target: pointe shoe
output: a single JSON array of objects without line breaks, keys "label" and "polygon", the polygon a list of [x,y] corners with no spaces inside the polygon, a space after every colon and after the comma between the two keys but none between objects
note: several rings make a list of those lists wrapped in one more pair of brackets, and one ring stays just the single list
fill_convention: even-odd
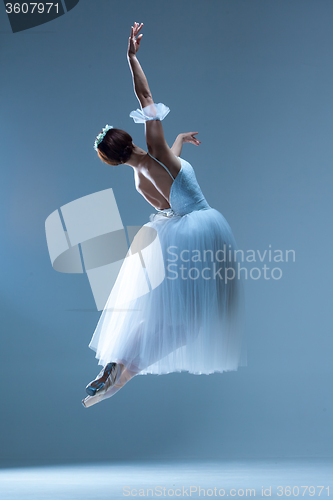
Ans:
[{"label": "pointe shoe", "polygon": [[86,408],[90,407],[99,402],[116,394],[135,374],[127,371],[124,366],[120,365],[120,374],[113,386],[104,391],[98,392],[93,396],[88,396],[82,400],[82,405]]},{"label": "pointe shoe", "polygon": [[82,405],[86,408],[87,408],[99,402],[103,399],[104,393],[99,395],[98,394],[95,396],[88,396],[84,399],[82,401]]},{"label": "pointe shoe", "polygon": [[116,363],[112,362],[109,363],[103,368],[94,381],[90,382],[86,387],[86,391],[88,395],[92,397],[101,394],[105,393],[108,389],[114,385],[117,380],[118,375],[120,371],[120,365]]}]

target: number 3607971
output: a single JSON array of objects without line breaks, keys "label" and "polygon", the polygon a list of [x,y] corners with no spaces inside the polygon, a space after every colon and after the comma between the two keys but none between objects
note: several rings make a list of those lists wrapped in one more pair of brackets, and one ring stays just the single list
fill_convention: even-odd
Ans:
[{"label": "number 3607971", "polygon": [[30,13],[37,13],[41,14],[45,13],[49,14],[52,9],[56,9],[56,13],[59,13],[59,3],[50,3],[46,2],[44,3],[38,2],[40,3],[22,3],[24,4],[16,3],[6,3],[6,11],[8,15],[13,13],[17,14],[21,13],[25,14]]}]

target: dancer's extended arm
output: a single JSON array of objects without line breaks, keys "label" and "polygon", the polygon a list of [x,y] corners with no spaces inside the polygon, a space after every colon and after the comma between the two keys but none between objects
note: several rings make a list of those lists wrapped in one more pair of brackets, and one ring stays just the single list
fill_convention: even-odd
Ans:
[{"label": "dancer's extended arm", "polygon": [[134,27],[131,27],[131,35],[129,39],[127,55],[128,61],[132,75],[133,81],[134,91],[139,101],[142,108],[143,108],[153,103],[152,96],[149,87],[148,82],[140,64],[136,56],[139,49],[141,39],[143,35],[142,34],[138,35],[143,26],[142,22],[140,26],[138,23],[134,23]]},{"label": "dancer's extended arm", "polygon": [[[139,62],[136,56],[139,49],[141,40],[143,35],[139,33],[142,28],[143,24],[135,23],[131,28],[131,35],[129,38],[127,56],[130,68],[132,73],[134,90],[142,108],[150,105],[154,103],[147,79]],[[179,164],[167,143],[164,136],[163,127],[160,119],[148,120],[145,124],[145,129],[147,146],[150,153],[170,168],[170,166],[174,165],[174,170],[179,170]]]},{"label": "dancer's extended arm", "polygon": [[[146,140],[148,148],[151,154],[170,167],[173,163],[176,170],[179,170],[179,164],[175,162],[175,156],[180,156],[183,143],[188,142],[197,145],[201,142],[193,136],[199,132],[192,132],[179,134],[172,148],[170,149],[165,139],[162,125],[160,120],[150,120],[145,123]],[[141,40],[143,35],[139,34],[144,24],[135,23],[131,28],[131,35],[129,38],[127,56],[132,75],[134,90],[142,108],[150,105],[154,103],[147,79],[139,62],[136,56],[139,49]]]},{"label": "dancer's extended arm", "polygon": [[196,138],[193,136],[198,134],[198,132],[190,132],[188,133],[183,133],[178,135],[172,147],[171,146],[171,150],[175,156],[181,156],[182,146],[185,143],[191,143],[197,145],[201,144],[201,141],[200,141]]}]

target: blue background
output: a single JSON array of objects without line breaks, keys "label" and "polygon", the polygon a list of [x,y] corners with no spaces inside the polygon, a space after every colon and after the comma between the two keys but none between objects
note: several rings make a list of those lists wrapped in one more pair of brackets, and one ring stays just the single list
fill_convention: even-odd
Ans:
[{"label": "blue background", "polygon": [[[281,457],[332,456],[332,322],[331,318],[332,238],[332,152],[333,3],[323,0],[274,0],[144,1],[81,0],[73,10],[48,24],[12,35],[4,7],[0,12],[1,116],[1,352],[0,356],[1,408],[0,462],[3,466],[68,462],[164,458]],[[192,164],[209,204],[223,213],[232,228],[240,249],[295,249],[297,261],[279,264],[284,273],[280,280],[250,279],[245,282],[247,316],[248,366],[235,372],[205,376],[182,374],[136,377],[114,397],[86,410],[81,404],[85,386],[100,370],[88,344],[99,318],[86,275],[59,274],[52,269],[46,243],[44,223],[50,213],[73,200],[112,186],[124,225],[143,225],[154,210],[135,190],[131,167],[107,167],[96,156],[92,146],[96,135],[106,123],[127,130],[139,146],[145,147],[143,125],[135,125],[128,114],[138,106],[125,56],[130,27],[134,21],[145,22],[139,56],[156,102],[163,102],[172,109],[163,124],[170,145],[179,132],[198,130],[201,146],[184,145],[182,156]]]}]

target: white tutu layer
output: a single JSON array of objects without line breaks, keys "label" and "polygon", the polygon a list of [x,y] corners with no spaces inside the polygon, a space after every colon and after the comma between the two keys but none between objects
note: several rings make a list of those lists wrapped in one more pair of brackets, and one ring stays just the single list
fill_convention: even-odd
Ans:
[{"label": "white tutu layer", "polygon": [[[237,247],[229,225],[220,212],[209,207],[181,215],[174,214],[170,217],[158,215],[141,229],[134,239],[92,338],[89,347],[95,351],[99,364],[103,366],[112,361],[124,364],[132,372],[143,374],[162,374],[180,371],[187,371],[194,374],[207,374],[232,370],[246,364],[246,351],[242,325],[243,313],[242,286],[237,278],[233,252]],[[147,232],[155,235],[154,243],[147,244]],[[147,291],[147,281],[142,279],[143,267],[151,289]]]}]

